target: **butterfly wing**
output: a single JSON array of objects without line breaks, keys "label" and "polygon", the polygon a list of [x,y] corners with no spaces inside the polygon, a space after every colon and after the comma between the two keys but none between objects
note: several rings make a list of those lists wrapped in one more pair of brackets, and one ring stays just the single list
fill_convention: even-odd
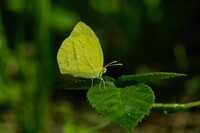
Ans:
[{"label": "butterfly wing", "polygon": [[103,67],[103,54],[99,41],[97,37],[91,28],[84,23],[83,22],[79,22],[74,28],[72,32],[69,37],[64,40],[58,52],[57,58],[60,70],[62,74],[67,74],[71,75],[75,77],[90,78],[96,78],[102,73]]}]

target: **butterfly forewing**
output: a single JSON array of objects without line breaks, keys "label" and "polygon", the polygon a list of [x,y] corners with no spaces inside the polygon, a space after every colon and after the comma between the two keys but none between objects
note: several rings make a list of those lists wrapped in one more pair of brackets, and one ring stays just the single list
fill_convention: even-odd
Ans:
[{"label": "butterfly forewing", "polygon": [[95,34],[90,27],[83,23],[84,22],[79,22],[75,27],[69,37],[64,40],[58,52],[57,58],[58,60],[59,67],[61,71],[62,74],[69,74],[75,77],[91,78],[95,78],[99,76],[102,71],[103,67],[103,53],[98,39]]}]

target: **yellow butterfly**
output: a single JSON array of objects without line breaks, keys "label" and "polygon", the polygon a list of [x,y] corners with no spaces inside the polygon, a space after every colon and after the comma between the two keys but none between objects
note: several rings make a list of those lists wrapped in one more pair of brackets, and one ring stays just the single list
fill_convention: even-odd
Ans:
[{"label": "yellow butterfly", "polygon": [[62,74],[66,74],[70,75],[74,77],[89,78],[98,78],[102,80],[102,74],[106,72],[106,67],[110,66],[119,65],[123,65],[120,63],[115,63],[118,61],[114,61],[103,67],[104,57],[103,59],[103,54],[99,40],[94,32],[89,26],[82,22],[78,22],[77,24],[72,31],[69,37],[64,40],[61,45],[61,46],[58,51],[57,58],[58,63],[61,73]]}]

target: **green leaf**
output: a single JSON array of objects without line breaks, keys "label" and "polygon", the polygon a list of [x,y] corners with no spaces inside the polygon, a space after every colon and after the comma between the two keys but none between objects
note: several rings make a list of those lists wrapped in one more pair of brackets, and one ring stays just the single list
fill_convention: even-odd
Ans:
[{"label": "green leaf", "polygon": [[141,83],[123,88],[117,88],[114,84],[114,83],[110,81],[106,81],[105,84],[106,89],[102,88],[104,87],[100,88],[103,84],[97,85],[90,88],[87,93],[87,96],[90,103],[96,110],[99,113],[109,118],[115,123],[119,125],[129,131],[130,131],[143,119],[145,115],[149,114],[150,110],[152,107],[155,99],[154,94],[150,87],[146,85]]},{"label": "green leaf", "polygon": [[165,72],[154,72],[152,73],[139,74],[129,75],[125,75],[118,78],[117,83],[118,85],[125,84],[127,85],[135,83],[145,83],[150,82],[156,80],[167,79],[177,77],[186,76],[186,74],[175,73]]}]

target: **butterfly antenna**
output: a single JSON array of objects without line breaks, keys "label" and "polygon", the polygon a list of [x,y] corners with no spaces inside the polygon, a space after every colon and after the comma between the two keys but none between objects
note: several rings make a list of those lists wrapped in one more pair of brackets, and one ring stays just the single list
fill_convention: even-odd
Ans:
[{"label": "butterfly antenna", "polygon": [[117,61],[113,61],[113,62],[108,63],[105,67],[115,66],[122,65],[122,63],[117,63]]}]

